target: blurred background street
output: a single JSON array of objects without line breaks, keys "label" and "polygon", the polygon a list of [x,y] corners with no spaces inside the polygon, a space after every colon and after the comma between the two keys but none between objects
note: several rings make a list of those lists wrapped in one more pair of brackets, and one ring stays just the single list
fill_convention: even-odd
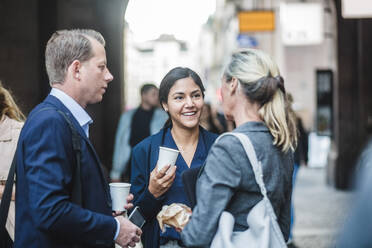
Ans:
[{"label": "blurred background street", "polygon": [[305,248],[324,248],[335,247],[335,242],[338,232],[344,221],[348,212],[349,201],[353,193],[349,191],[345,191],[337,190],[326,184],[326,173],[324,168],[310,168],[302,166],[298,172],[296,185],[294,191],[295,212],[294,241],[296,247]]},{"label": "blurred background street", "polygon": [[11,91],[25,115],[49,94],[50,88],[45,68],[44,54],[46,42],[52,33],[59,29],[90,28],[100,31],[106,39],[106,49],[108,66],[114,77],[108,88],[102,103],[86,108],[94,122],[90,127],[90,138],[108,175],[113,166],[113,154],[116,133],[121,115],[138,107],[141,102],[140,86],[150,83],[158,87],[166,72],[176,66],[189,67],[200,75],[206,89],[205,100],[208,112],[203,113],[201,125],[217,133],[229,132],[235,125],[225,120],[221,107],[221,83],[222,69],[233,52],[241,48],[258,48],[270,54],[278,64],[285,83],[286,91],[293,95],[293,110],[301,118],[305,130],[309,133],[308,149],[308,167],[300,166],[294,190],[295,217],[294,242],[297,247],[334,247],[336,236],[348,212],[348,204],[352,195],[352,180],[355,175],[358,158],[372,134],[372,8],[372,0],[155,0],[32,0],[0,0],[0,79],[5,87]]}]

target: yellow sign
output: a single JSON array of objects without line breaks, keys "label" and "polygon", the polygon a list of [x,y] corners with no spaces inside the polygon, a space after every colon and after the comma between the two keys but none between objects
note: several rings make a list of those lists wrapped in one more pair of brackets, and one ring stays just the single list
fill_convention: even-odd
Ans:
[{"label": "yellow sign", "polygon": [[239,22],[239,27],[240,33],[248,32],[267,31],[273,31],[275,28],[275,15],[274,11],[242,11],[244,12],[239,12],[238,16]]}]

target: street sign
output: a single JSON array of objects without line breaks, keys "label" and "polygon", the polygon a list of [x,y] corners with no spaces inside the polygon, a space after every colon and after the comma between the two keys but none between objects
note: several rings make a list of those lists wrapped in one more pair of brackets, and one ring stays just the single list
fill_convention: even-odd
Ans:
[{"label": "street sign", "polygon": [[368,0],[342,0],[342,14],[343,18],[372,18],[372,1]]},{"label": "street sign", "polygon": [[275,15],[274,11],[268,10],[263,10],[261,11],[243,11],[238,13],[239,25],[239,29],[240,33],[250,32],[265,31],[273,31],[275,28]]},{"label": "street sign", "polygon": [[237,38],[238,46],[241,48],[256,48],[258,46],[258,42],[256,38],[252,36],[245,34],[239,34]]},{"label": "street sign", "polygon": [[287,46],[310,45],[317,45],[323,42],[324,25],[323,18],[323,7],[321,3],[284,3],[284,2],[280,4],[280,17],[282,40],[283,44]]}]

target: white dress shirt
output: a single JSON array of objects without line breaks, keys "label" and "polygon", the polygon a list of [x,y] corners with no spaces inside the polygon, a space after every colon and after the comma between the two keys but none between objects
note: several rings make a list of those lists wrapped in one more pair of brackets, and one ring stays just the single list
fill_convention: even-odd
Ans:
[{"label": "white dress shirt", "polygon": [[62,102],[65,106],[72,114],[74,117],[78,122],[84,131],[87,137],[89,137],[89,125],[93,123],[93,121],[86,111],[71,97],[61,90],[54,88],[51,89],[50,95],[54,96]]}]

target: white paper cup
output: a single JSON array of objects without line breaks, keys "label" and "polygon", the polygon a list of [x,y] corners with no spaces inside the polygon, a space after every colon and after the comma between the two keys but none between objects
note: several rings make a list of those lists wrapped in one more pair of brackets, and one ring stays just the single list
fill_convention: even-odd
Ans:
[{"label": "white paper cup", "polygon": [[159,171],[165,166],[170,164],[170,165],[174,166],[176,162],[179,152],[178,150],[173,149],[165,147],[160,146],[159,149],[159,156],[157,164],[158,168],[158,172]]},{"label": "white paper cup", "polygon": [[128,204],[126,199],[130,192],[130,188],[131,184],[127,183],[123,183],[117,182],[119,183],[111,183],[109,184],[110,188],[110,193],[112,201],[112,210],[115,211],[125,211],[124,205]]}]

